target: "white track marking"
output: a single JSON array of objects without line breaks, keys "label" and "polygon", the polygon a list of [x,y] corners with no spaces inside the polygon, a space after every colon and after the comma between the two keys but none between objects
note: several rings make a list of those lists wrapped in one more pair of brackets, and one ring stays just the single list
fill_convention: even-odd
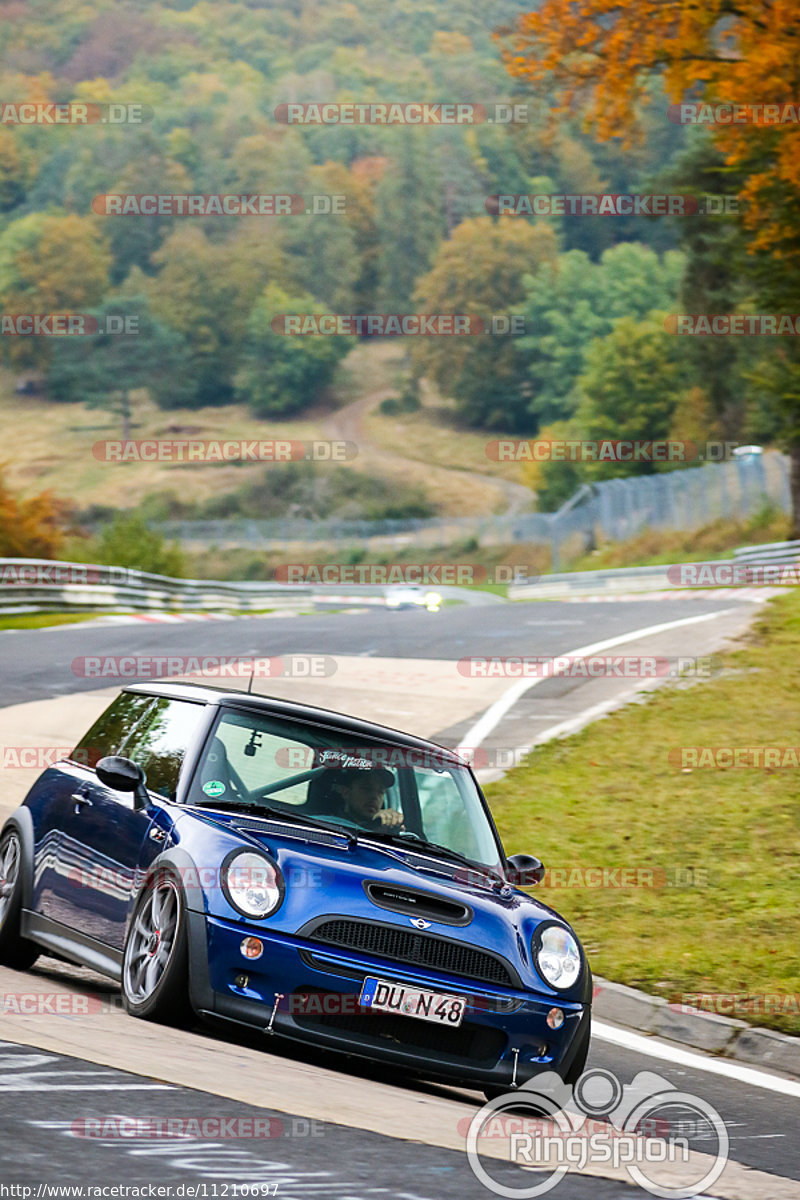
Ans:
[{"label": "white track marking", "polygon": [[[544,681],[544,677],[518,679],[495,703],[491,705],[467,733],[456,749],[456,753],[472,750],[480,745],[521,697],[531,688]],[[711,613],[679,619],[642,628],[608,639],[559,653],[560,658],[576,657],[599,653],[625,643],[641,639],[687,625],[710,621],[738,610],[729,608]],[[557,677],[558,672],[549,677]]]},{"label": "white track marking", "polygon": [[800,1082],[780,1077],[731,1060],[709,1056],[648,1036],[599,1021],[592,1021],[592,1037],[605,1042],[654,1058],[669,1062],[673,1065],[695,1069],[733,1079],[741,1083],[800,1098]]}]

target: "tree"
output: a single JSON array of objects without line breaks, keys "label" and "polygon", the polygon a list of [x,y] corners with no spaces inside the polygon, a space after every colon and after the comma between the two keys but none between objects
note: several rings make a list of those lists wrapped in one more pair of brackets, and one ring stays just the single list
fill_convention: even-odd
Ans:
[{"label": "tree", "polygon": [[123,441],[131,437],[135,390],[147,388],[153,399],[163,407],[178,407],[188,403],[192,394],[191,384],[187,377],[188,356],[181,336],[153,317],[144,295],[112,296],[90,314],[97,320],[98,333],[82,337],[63,338],[57,342],[47,378],[48,391],[58,401],[82,401],[93,407],[105,409],[121,416]]},{"label": "tree", "polygon": [[376,197],[376,217],[380,246],[380,275],[379,302],[382,311],[390,313],[409,312],[416,283],[421,273],[427,269],[444,232],[444,189],[429,139],[421,141],[415,129],[403,129],[399,135],[399,150],[378,186]]},{"label": "tree", "polygon": [[571,417],[578,405],[575,383],[584,365],[584,354],[591,341],[611,333],[614,321],[624,316],[642,320],[652,309],[667,309],[676,301],[683,264],[682,255],[670,251],[661,258],[649,248],[636,243],[622,243],[605,251],[598,263],[593,263],[585,253],[574,249],[543,265],[537,277],[526,280],[526,299],[522,310],[528,334],[520,340],[520,349],[529,356],[530,412],[537,426]]},{"label": "tree", "polygon": [[61,550],[67,513],[65,505],[56,499],[51,492],[43,492],[26,499],[17,498],[9,489],[4,480],[0,466],[0,557],[10,557],[55,558]]},{"label": "tree", "polygon": [[[586,352],[586,366],[578,382],[582,398],[575,420],[583,439],[595,442],[620,439],[646,442],[667,439],[673,431],[673,414],[688,383],[677,340],[664,329],[664,314],[654,314],[646,320],[638,322],[629,316],[618,320],[609,335],[592,343]],[[620,475],[651,474],[663,464],[644,461],[636,463],[585,463],[584,476],[590,479],[602,479]],[[665,463],[666,469],[674,469],[675,463]]]},{"label": "tree", "polygon": [[[668,95],[675,104],[688,95],[712,103],[782,104],[785,100],[796,106],[798,88],[797,19],[790,4],[759,0],[732,6],[728,0],[711,0],[700,6],[693,0],[640,0],[634,5],[611,4],[606,0],[544,0],[537,10],[521,16],[505,44],[505,61],[510,73],[554,97],[554,112],[563,114],[580,106],[600,138],[635,137],[638,112],[651,96],[646,89],[654,74],[662,75]],[[740,219],[760,279],[758,302],[779,302],[784,312],[797,313],[800,270],[800,122],[794,119],[769,122],[763,114],[750,121],[714,124],[711,135],[727,167],[738,174],[739,194],[745,205]],[[781,366],[761,374],[764,385],[781,389],[773,394],[792,464],[793,538],[800,536],[800,412],[795,409],[800,390],[800,348],[780,345],[774,353]]]},{"label": "tree", "polygon": [[[104,239],[91,219],[73,214],[33,213],[10,223],[0,236],[0,304],[6,314],[40,314],[83,313],[102,296],[108,287],[111,257]],[[39,335],[12,340],[4,339],[5,350],[9,360],[19,365],[46,367],[54,339]]]},{"label": "tree", "polygon": [[250,405],[258,416],[289,415],[302,411],[317,402],[331,382],[337,365],[355,343],[353,338],[336,335],[293,335],[276,332],[272,322],[288,314],[321,315],[327,310],[307,295],[291,295],[275,284],[268,286],[254,306],[248,326],[248,339],[236,381],[236,396]]},{"label": "tree", "polygon": [[[464,221],[441,247],[430,272],[419,281],[416,294],[419,310],[430,314],[449,313],[482,317],[488,331],[470,336],[418,338],[411,353],[418,373],[426,372],[447,395],[452,396],[468,424],[513,431],[531,429],[525,388],[526,357],[511,326],[503,325],[517,314],[524,297],[525,276],[535,277],[544,264],[553,261],[556,251],[555,233],[544,224],[530,224],[507,216],[496,220],[486,217]],[[492,318],[500,318],[499,328],[508,332],[491,332]]]},{"label": "tree", "polygon": [[167,543],[161,535],[149,528],[141,515],[131,512],[118,514],[87,547],[87,555],[95,564],[117,566],[180,578],[185,572],[184,556],[177,543]]},{"label": "tree", "polygon": [[194,406],[226,404],[233,399],[233,381],[247,333],[247,324],[254,302],[268,281],[276,275],[283,279],[287,270],[280,249],[270,237],[276,219],[253,217],[224,242],[212,242],[199,227],[188,225],[177,229],[154,256],[154,261],[161,269],[158,275],[146,284],[151,310],[156,317],[183,336],[188,352],[188,376],[194,393],[190,403]]}]

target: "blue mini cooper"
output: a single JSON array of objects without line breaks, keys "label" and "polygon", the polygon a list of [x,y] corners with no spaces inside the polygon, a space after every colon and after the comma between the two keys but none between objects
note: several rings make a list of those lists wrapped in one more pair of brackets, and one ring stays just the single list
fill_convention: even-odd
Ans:
[{"label": "blue mini cooper", "polygon": [[135,1016],[171,1022],[197,1013],[409,1070],[495,1096],[547,1069],[574,1083],[584,1067],[590,1037],[592,982],[584,951],[565,919],[518,888],[539,882],[543,865],[527,854],[506,858],[473,772],[452,750],[371,723],[307,705],[201,686],[169,683],[126,687],[66,759],[43,773],[0,833],[0,961],[24,970],[43,952],[93,968],[120,982],[125,1009]]}]

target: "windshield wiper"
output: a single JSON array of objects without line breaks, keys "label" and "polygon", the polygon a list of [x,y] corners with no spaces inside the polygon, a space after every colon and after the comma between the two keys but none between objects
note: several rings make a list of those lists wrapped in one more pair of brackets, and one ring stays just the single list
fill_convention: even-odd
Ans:
[{"label": "windshield wiper", "polygon": [[489,868],[475,862],[464,855],[446,846],[430,841],[411,831],[378,834],[378,838],[385,838],[401,845],[405,845],[410,849],[418,848],[422,850],[429,851],[438,856],[467,866],[474,872],[486,876],[488,882],[503,882],[500,876]]},{"label": "windshield wiper", "polygon": [[333,833],[344,838],[350,847],[356,845],[358,841],[356,834],[348,828],[325,822],[298,812],[288,811],[268,805],[264,805],[256,802],[243,802],[227,801],[223,800],[214,804],[205,804],[196,806],[202,809],[210,809],[214,807],[224,811],[233,812],[241,812],[247,815],[253,815],[290,821]]}]

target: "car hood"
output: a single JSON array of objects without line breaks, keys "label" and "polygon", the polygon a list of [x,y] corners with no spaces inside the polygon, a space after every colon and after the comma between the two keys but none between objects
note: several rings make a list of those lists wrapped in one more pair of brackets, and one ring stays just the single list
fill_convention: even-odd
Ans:
[{"label": "car hood", "polygon": [[[199,866],[220,861],[236,844],[264,849],[278,864],[285,880],[285,895],[279,908],[264,921],[249,920],[231,908],[218,888],[207,892],[207,907],[212,914],[251,925],[253,933],[272,931],[313,940],[313,928],[323,918],[335,916],[410,929],[423,920],[425,934],[478,946],[507,961],[525,988],[533,987],[557,1000],[565,995],[548,986],[535,971],[530,941],[541,922],[555,921],[569,928],[569,924],[551,908],[516,888],[480,882],[477,871],[425,855],[422,849],[380,844],[362,833],[356,843],[335,833],[228,813],[193,811],[181,819],[181,842]],[[567,998],[578,1000],[581,986]]]}]

